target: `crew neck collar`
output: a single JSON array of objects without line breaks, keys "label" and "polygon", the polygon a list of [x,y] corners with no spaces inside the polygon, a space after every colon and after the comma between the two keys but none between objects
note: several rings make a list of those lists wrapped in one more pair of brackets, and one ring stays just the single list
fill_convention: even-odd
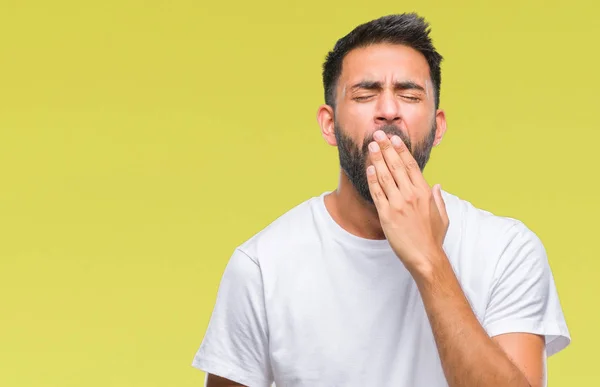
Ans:
[{"label": "crew neck collar", "polygon": [[369,239],[357,236],[349,232],[340,226],[333,218],[327,209],[324,200],[325,196],[331,193],[331,191],[326,191],[315,198],[315,202],[317,211],[325,223],[327,227],[337,239],[345,245],[352,245],[360,249],[377,250],[390,250],[391,248],[387,240],[386,239],[382,240]]}]

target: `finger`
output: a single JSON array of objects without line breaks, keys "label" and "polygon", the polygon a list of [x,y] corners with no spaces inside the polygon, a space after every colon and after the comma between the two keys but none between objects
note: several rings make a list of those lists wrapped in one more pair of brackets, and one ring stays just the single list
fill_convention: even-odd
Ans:
[{"label": "finger", "polygon": [[376,207],[379,212],[386,210],[389,205],[388,199],[387,198],[379,183],[375,167],[370,165],[367,169],[367,177],[369,189],[371,196]]},{"label": "finger", "polygon": [[370,159],[372,163],[376,170],[376,176],[378,180],[380,186],[387,198],[391,200],[392,198],[396,196],[399,192],[397,185],[386,164],[378,144],[375,142],[371,142],[369,145]]},{"label": "finger", "polygon": [[446,227],[449,223],[449,219],[446,208],[441,191],[441,186],[440,184],[436,184],[433,188],[433,195],[436,205],[441,217],[444,224]]},{"label": "finger", "polygon": [[427,183],[417,162],[414,158],[409,150],[406,145],[399,136],[393,136],[391,139],[391,143],[392,143],[402,162],[405,168],[407,174],[413,185],[423,187],[427,186],[429,190],[429,186]]},{"label": "finger", "polygon": [[373,136],[380,148],[387,166],[401,193],[406,193],[410,192],[412,183],[408,175],[407,169],[397,151],[388,137],[383,131],[376,131]]}]

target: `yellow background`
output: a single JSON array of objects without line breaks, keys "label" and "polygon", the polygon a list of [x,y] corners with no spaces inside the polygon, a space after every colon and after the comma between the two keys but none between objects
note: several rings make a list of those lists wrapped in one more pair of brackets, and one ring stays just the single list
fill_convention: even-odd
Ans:
[{"label": "yellow background", "polygon": [[600,284],[598,250],[598,178],[600,131],[597,121],[599,8],[583,2],[471,1],[259,1],[255,2],[151,1],[1,1],[0,14],[0,386],[201,386],[205,375],[189,366],[209,320],[222,270],[234,248],[297,203],[336,187],[338,174],[337,153],[322,140],[314,114],[322,99],[320,71],[323,58],[336,40],[358,24],[384,14],[416,10],[432,22],[434,42],[444,56],[441,103],[448,116],[449,130],[426,170],[428,180],[482,208],[523,220],[545,243],[574,343],[549,361],[551,386],[590,386],[596,384]]}]

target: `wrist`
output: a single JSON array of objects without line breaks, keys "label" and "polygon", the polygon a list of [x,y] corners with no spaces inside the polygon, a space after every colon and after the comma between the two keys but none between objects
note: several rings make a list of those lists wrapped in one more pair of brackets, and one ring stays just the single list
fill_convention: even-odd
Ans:
[{"label": "wrist", "polygon": [[427,287],[432,284],[439,282],[440,278],[444,278],[446,273],[453,270],[445,253],[441,247],[425,257],[425,259],[420,260],[420,264],[416,265],[411,271],[412,276],[419,287]]}]

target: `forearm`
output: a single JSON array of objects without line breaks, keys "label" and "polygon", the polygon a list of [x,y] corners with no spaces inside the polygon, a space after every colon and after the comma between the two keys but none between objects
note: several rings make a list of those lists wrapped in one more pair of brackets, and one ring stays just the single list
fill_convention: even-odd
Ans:
[{"label": "forearm", "polygon": [[450,387],[469,386],[508,386],[529,387],[530,385],[524,375],[510,360],[504,352],[487,334],[475,316],[447,259],[444,255],[436,263],[435,268],[430,270],[425,274],[420,274],[414,276],[420,291],[435,339],[445,375]]}]

